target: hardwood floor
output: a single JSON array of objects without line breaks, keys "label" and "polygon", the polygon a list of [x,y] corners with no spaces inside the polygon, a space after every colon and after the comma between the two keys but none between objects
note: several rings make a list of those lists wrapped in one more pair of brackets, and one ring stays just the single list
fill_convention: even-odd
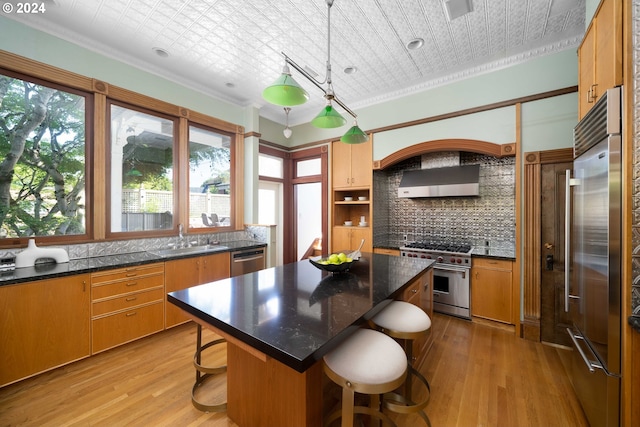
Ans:
[{"label": "hardwood floor", "polygon": [[[195,324],[186,324],[0,389],[0,426],[195,426],[236,427],[223,413],[203,413],[192,407],[190,393],[195,376],[192,360],[195,343]],[[434,344],[421,370],[431,382],[432,395],[427,411],[434,426],[588,426],[564,370],[562,360],[564,350],[516,338],[511,334],[502,330],[436,314],[433,320]],[[218,398],[223,385],[209,384],[202,391],[202,400]],[[400,416],[395,418],[399,426],[416,426],[425,425],[418,417]],[[213,338],[212,332],[204,331],[204,337]]]}]

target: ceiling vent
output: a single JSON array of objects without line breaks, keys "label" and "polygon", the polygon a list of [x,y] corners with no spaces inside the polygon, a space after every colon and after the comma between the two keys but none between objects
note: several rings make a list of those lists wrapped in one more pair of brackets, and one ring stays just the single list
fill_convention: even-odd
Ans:
[{"label": "ceiling vent", "polygon": [[445,0],[444,3],[445,8],[449,21],[451,21],[473,11],[472,0]]}]

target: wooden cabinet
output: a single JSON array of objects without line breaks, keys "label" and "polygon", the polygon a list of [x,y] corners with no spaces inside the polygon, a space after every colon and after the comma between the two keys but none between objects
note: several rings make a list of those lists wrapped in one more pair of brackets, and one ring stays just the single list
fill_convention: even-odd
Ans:
[{"label": "wooden cabinet", "polygon": [[[230,277],[230,256],[228,252],[183,259],[168,261],[165,264],[165,287],[167,293],[187,288],[201,284]],[[180,309],[171,303],[166,302],[165,307],[165,327],[168,328],[188,321],[189,317]]]},{"label": "wooden cabinet", "polygon": [[91,310],[92,352],[97,353],[151,334],[164,329],[164,263],[158,263],[127,268],[91,273]]},{"label": "wooden cabinet", "polygon": [[[334,252],[357,249],[362,239],[366,239],[362,251],[369,252],[373,251],[372,232],[373,211],[372,206],[372,145],[371,141],[361,144],[350,145],[337,141],[332,144],[332,178],[331,239],[330,252]],[[345,226],[345,221],[351,221],[353,226]],[[364,220],[365,225],[360,224]]]},{"label": "wooden cabinet", "polygon": [[501,260],[481,258],[474,258],[471,273],[471,312],[472,316],[479,317],[509,324],[514,324],[513,313],[513,289],[512,270],[513,262],[508,260]]},{"label": "wooden cabinet", "polygon": [[606,90],[623,83],[623,62],[622,7],[622,0],[603,0],[600,4],[578,50],[579,66],[579,118],[583,117]]},{"label": "wooden cabinet", "polygon": [[[433,279],[433,271],[431,268],[429,271],[418,278],[405,289],[402,296],[402,300],[413,304],[424,310],[431,319],[433,319],[433,291],[432,287]],[[419,339],[413,340],[413,365],[417,367],[421,366],[433,342],[433,335],[432,330],[430,330]]]},{"label": "wooden cabinet", "polygon": [[369,141],[361,144],[346,144],[339,141],[332,142],[332,183],[333,188],[369,188],[372,184],[372,143],[370,139]]},{"label": "wooden cabinet", "polygon": [[396,256],[400,256],[400,252],[398,249],[382,248],[377,247],[379,248],[374,248],[373,251],[375,253],[389,255]]},{"label": "wooden cabinet", "polygon": [[5,286],[0,286],[0,387],[13,382],[85,357],[90,356],[90,276],[86,274]]}]

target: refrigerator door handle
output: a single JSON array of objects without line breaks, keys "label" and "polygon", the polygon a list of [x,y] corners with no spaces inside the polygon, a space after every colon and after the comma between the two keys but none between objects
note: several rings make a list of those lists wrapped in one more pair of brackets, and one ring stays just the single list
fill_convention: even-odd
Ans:
[{"label": "refrigerator door handle", "polygon": [[570,284],[570,264],[571,242],[571,187],[577,185],[577,180],[571,178],[571,170],[567,169],[565,177],[565,255],[564,293],[565,312],[569,313],[569,298],[576,299],[580,297],[572,295],[569,294]]},{"label": "refrigerator door handle", "polygon": [[[581,334],[573,332],[570,328],[566,328],[571,340],[572,340],[573,344],[578,351],[588,369],[591,373],[595,372],[595,369],[600,369],[608,376],[617,378],[621,378],[621,376],[617,374],[610,372],[600,361],[593,352],[589,345]],[[589,360],[583,349],[579,344],[578,340],[582,340],[587,346],[594,356],[596,361]]]},{"label": "refrigerator door handle", "polygon": [[587,357],[584,351],[577,341],[578,339],[585,340],[581,335],[576,335],[570,328],[566,328],[567,331],[575,347],[578,351],[588,369],[591,373],[595,372],[595,368],[599,369],[603,369],[602,365],[598,363],[590,361]]}]

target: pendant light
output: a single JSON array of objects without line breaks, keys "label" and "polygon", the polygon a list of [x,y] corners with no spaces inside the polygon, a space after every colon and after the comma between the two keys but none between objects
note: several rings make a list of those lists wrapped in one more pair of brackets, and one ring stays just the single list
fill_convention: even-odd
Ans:
[{"label": "pendant light", "polygon": [[286,117],[286,126],[283,132],[284,135],[287,139],[291,137],[292,133],[292,131],[289,126],[288,121],[289,113],[291,110],[291,108],[289,107],[285,107],[284,109]]},{"label": "pendant light", "polygon": [[357,120],[354,120],[353,126],[341,137],[340,141],[344,143],[351,144],[358,144],[362,143],[367,142],[369,138],[367,134],[360,129],[357,124]]},{"label": "pendant light", "polygon": [[[334,128],[346,125],[346,119],[333,107],[333,101],[341,107],[355,119],[357,115],[335,96],[332,85],[331,74],[330,51],[331,8],[335,0],[326,0],[327,8],[327,50],[326,73],[324,81],[319,81],[296,63],[284,53],[285,64],[282,75],[274,84],[266,88],[263,92],[263,97],[269,102],[276,105],[290,106],[302,104],[308,99],[308,94],[292,79],[288,66],[290,65],[325,93],[326,105],[310,123],[319,128]],[[340,140],[348,143],[360,143],[369,140],[365,133],[357,126],[357,121]],[[322,86],[326,84],[326,89]]]},{"label": "pendant light", "polygon": [[272,104],[284,106],[293,106],[305,103],[309,98],[308,94],[293,78],[286,61],[281,75],[272,85],[263,90],[263,98]]}]

